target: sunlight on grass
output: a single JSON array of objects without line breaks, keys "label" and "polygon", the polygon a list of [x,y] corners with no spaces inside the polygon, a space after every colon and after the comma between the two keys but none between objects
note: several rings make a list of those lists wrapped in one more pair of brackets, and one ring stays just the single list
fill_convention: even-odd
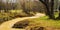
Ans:
[{"label": "sunlight on grass", "polygon": [[12,13],[18,13],[22,12],[22,10],[8,10]]},{"label": "sunlight on grass", "polygon": [[[1,9],[2,13],[0,11],[0,24],[3,22],[8,21],[15,18],[19,17],[20,16],[25,16],[27,15],[23,12],[21,11],[23,10],[8,10],[8,12],[5,12],[2,10]],[[16,17],[16,16],[17,16],[18,17]]]},{"label": "sunlight on grass", "polygon": [[51,27],[60,28],[60,20],[56,20],[48,19],[48,16],[43,16],[45,17],[35,18],[37,19],[32,19],[33,22],[31,23],[36,23],[38,25],[45,27]]},{"label": "sunlight on grass", "polygon": [[58,17],[59,13],[60,12],[55,12],[55,18]]}]

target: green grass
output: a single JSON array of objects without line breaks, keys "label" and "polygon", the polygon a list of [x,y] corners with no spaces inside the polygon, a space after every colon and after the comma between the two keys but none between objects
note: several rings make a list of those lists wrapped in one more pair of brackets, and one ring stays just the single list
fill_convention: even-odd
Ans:
[{"label": "green grass", "polygon": [[43,22],[47,22],[47,26],[49,26],[60,27],[60,20],[58,20],[48,19],[48,17],[46,16],[44,17],[42,17],[38,19],[45,21]]},{"label": "green grass", "polygon": [[32,23],[30,24],[34,24],[45,27],[49,27],[60,28],[60,20],[56,20],[48,19],[48,16],[44,16],[44,17],[37,18],[35,19],[31,19]]},{"label": "green grass", "polygon": [[3,22],[8,21],[12,19],[16,18],[20,16],[25,16],[27,15],[23,12],[21,11],[23,10],[8,10],[8,12],[5,12],[1,10],[3,12],[0,12],[0,24]]},{"label": "green grass", "polygon": [[55,12],[54,16],[55,14],[55,18],[58,17],[59,13],[60,12]]},{"label": "green grass", "polygon": [[[4,11],[6,10],[1,10],[0,15],[0,24],[3,22],[8,21],[15,18],[20,17],[25,17],[30,16],[24,12],[23,12],[22,8],[21,10],[9,10],[5,12]],[[29,12],[32,14],[33,14],[33,12]]]}]

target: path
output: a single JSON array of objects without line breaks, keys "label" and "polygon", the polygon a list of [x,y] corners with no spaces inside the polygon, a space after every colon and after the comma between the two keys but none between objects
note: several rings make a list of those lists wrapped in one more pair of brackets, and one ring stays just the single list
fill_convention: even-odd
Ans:
[{"label": "path", "polygon": [[5,22],[0,25],[0,30],[26,30],[24,29],[15,29],[11,28],[16,22],[21,21],[25,19],[36,18],[38,18],[46,15],[39,13],[38,13],[34,16],[30,17],[18,18]]}]

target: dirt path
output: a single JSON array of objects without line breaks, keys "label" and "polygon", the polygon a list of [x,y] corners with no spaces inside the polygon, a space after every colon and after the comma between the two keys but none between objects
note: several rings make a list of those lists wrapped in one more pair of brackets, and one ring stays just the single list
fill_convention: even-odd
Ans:
[{"label": "dirt path", "polygon": [[26,30],[24,29],[15,29],[11,28],[16,22],[21,21],[25,19],[35,18],[39,18],[40,17],[45,16],[45,14],[38,13],[34,16],[30,17],[18,18],[5,22],[0,25],[0,30]]}]

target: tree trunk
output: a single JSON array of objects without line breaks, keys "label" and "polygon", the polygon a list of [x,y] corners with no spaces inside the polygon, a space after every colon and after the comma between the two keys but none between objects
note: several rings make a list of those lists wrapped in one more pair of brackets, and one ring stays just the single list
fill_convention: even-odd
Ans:
[{"label": "tree trunk", "polygon": [[54,12],[54,0],[51,0],[51,4],[50,7],[51,5],[50,17],[51,19],[55,19]]},{"label": "tree trunk", "polygon": [[58,16],[60,20],[60,0],[59,2],[59,16]]},{"label": "tree trunk", "polygon": [[[45,1],[39,0],[43,3],[44,3],[47,9],[46,11],[46,15],[49,16],[50,19],[55,19],[54,12],[54,0],[51,0],[49,3],[49,0],[43,0]],[[51,4],[50,5],[50,3],[51,3]]]},{"label": "tree trunk", "polygon": [[60,10],[59,12],[59,20],[60,18]]},{"label": "tree trunk", "polygon": [[59,8],[59,16],[55,19],[59,19],[60,21],[60,6]]},{"label": "tree trunk", "polygon": [[49,4],[49,0],[43,0],[45,1],[42,0],[38,0],[40,1],[45,5],[47,9],[45,13],[46,13],[46,15],[50,16]]},{"label": "tree trunk", "polygon": [[50,13],[49,4],[49,0],[45,0],[46,4],[46,9],[47,7],[46,14],[47,15],[50,17]]}]

